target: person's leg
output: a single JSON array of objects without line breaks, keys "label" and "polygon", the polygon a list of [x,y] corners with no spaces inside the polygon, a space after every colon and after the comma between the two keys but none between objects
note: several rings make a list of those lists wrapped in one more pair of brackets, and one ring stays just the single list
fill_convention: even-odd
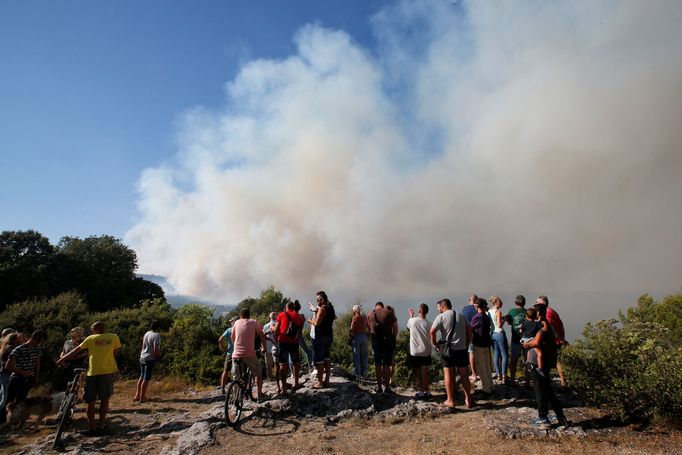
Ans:
[{"label": "person's leg", "polygon": [[360,347],[360,374],[363,378],[367,375],[368,367],[368,345],[367,336],[361,336]]},{"label": "person's leg", "polygon": [[421,380],[421,385],[420,390],[423,392],[429,392],[429,368],[427,365],[423,365],[419,367]]},{"label": "person's leg", "polygon": [[352,348],[353,352],[353,358],[354,374],[357,378],[361,376],[360,353],[360,335],[354,335],[353,338]]},{"label": "person's leg", "polygon": [[535,393],[536,401],[538,412],[538,419],[547,419],[548,413],[548,402],[546,394],[546,379],[534,369],[531,374],[533,387]]},{"label": "person's leg", "polygon": [[375,368],[376,378],[378,390],[381,390],[382,386],[383,378],[384,376],[383,367],[384,366],[379,363],[375,363]]},{"label": "person's leg", "polygon": [[501,345],[501,365],[502,379],[506,384],[507,380],[508,352],[508,345],[506,335],[501,331],[502,336],[501,337],[502,342]]},{"label": "person's leg", "polygon": [[469,379],[468,374],[468,366],[458,367],[458,372],[460,376],[462,389],[465,397],[465,404],[467,408],[471,408],[473,404],[471,397],[471,388]]},{"label": "person's leg", "polygon": [[493,333],[492,337],[493,359],[493,364],[496,376],[499,379],[501,379],[500,372],[500,358],[501,354],[500,351],[499,340],[496,333]]},{"label": "person's leg", "polygon": [[272,380],[273,380],[273,358],[271,352],[266,352],[265,354],[266,368],[266,373],[267,379]]},{"label": "person's leg", "polygon": [[443,404],[449,407],[455,407],[454,396],[454,367],[444,367],[444,380],[446,392],[446,400]]},{"label": "person's leg", "polygon": [[475,377],[480,375],[480,373],[477,373],[476,362],[476,355],[475,348],[473,344],[474,343],[470,343],[468,348],[469,354],[469,361],[471,369],[471,380],[473,381],[477,378]]},{"label": "person's leg", "polygon": [[560,379],[560,383],[562,387],[567,387],[567,382],[564,374],[564,370],[562,364],[558,362],[557,362],[556,366]]},{"label": "person's leg", "polygon": [[474,349],[476,368],[481,381],[481,390],[485,393],[493,393],[493,384],[490,360],[490,353],[488,347],[481,347],[475,346]]},{"label": "person's leg", "polygon": [[226,356],[224,364],[224,367],[220,382],[221,389],[224,393],[225,387],[228,381],[229,377],[229,372],[231,368],[231,362],[232,364],[231,358],[230,356]]},{"label": "person's leg", "polygon": [[308,365],[308,370],[312,371],[313,367],[313,357],[312,352],[307,343],[303,335],[301,335],[299,339],[299,343],[301,348],[304,352]]},{"label": "person's leg", "polygon": [[99,428],[103,428],[105,424],[106,418],[108,412],[109,406],[109,399],[104,399],[100,401],[99,418]]},{"label": "person's leg", "polygon": [[509,371],[511,380],[516,381],[517,367],[521,352],[521,347],[519,343],[513,342],[511,344],[510,354]]},{"label": "person's leg", "polygon": [[331,369],[331,353],[332,341],[333,341],[331,337],[325,337],[324,342],[324,359],[325,375],[324,386],[328,388],[330,383]]},{"label": "person's leg", "polygon": [[89,401],[91,402],[87,402],[87,406],[86,413],[88,421],[88,426],[90,431],[92,431],[96,429],[95,413],[95,406],[96,402],[94,401]]}]

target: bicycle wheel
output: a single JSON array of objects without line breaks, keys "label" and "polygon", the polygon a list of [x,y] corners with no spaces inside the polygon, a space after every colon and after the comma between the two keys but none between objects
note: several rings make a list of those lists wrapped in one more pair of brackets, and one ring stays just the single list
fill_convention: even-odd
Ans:
[{"label": "bicycle wheel", "polygon": [[72,393],[67,393],[60,406],[57,416],[58,424],[52,446],[52,448],[56,448],[60,445],[62,433],[67,428],[72,416],[72,410],[76,400],[76,394]]},{"label": "bicycle wheel", "polygon": [[231,382],[228,386],[225,398],[225,421],[228,426],[234,426],[240,418],[242,412],[244,395],[243,390],[239,383],[235,382]]}]

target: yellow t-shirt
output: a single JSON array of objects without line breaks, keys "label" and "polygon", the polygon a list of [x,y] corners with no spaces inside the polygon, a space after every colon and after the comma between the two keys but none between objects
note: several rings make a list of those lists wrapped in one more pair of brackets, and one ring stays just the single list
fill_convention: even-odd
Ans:
[{"label": "yellow t-shirt", "polygon": [[114,351],[122,346],[117,334],[105,333],[103,334],[94,334],[87,337],[78,347],[88,350],[89,358],[89,368],[87,372],[87,376],[93,376],[117,373],[118,369],[114,356]]}]

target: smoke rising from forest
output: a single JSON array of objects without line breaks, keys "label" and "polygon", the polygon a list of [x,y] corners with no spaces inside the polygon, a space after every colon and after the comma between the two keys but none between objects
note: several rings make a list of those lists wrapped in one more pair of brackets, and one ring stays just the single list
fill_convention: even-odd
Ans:
[{"label": "smoke rising from forest", "polygon": [[678,2],[470,2],[402,2],[370,18],[379,45],[373,51],[361,47],[344,32],[309,24],[295,35],[296,52],[284,60],[250,60],[226,87],[225,106],[219,110],[197,108],[182,115],[177,157],[143,173],[139,181],[139,220],[125,239],[138,251],[142,271],[166,276],[178,292],[231,304],[272,284],[292,297],[306,298],[320,288],[352,295],[411,296],[459,290],[500,289],[673,291],[680,288],[682,195],[682,5]]}]

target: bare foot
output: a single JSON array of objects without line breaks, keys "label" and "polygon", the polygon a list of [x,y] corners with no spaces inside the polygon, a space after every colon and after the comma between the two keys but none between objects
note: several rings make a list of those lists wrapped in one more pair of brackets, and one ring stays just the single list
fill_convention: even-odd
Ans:
[{"label": "bare foot", "polygon": [[443,405],[447,407],[453,408],[455,407],[455,403],[451,401],[447,401],[443,402]]}]

